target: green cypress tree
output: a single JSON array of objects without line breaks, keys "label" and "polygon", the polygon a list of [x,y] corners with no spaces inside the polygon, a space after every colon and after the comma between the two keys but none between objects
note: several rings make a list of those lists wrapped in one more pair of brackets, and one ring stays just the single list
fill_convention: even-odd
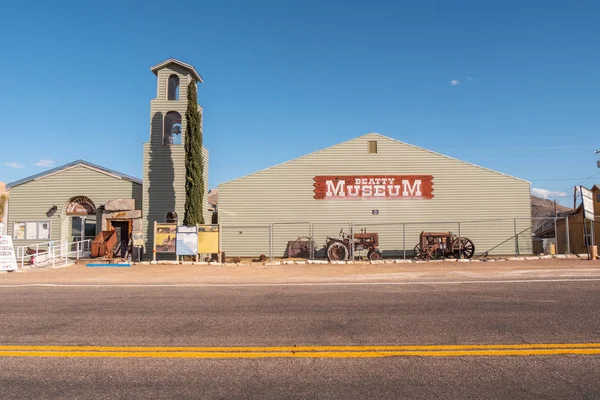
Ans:
[{"label": "green cypress tree", "polygon": [[187,93],[188,99],[188,103],[186,113],[186,120],[187,122],[185,140],[186,193],[184,225],[189,226],[193,226],[197,224],[204,224],[203,211],[204,184],[203,173],[202,138],[201,121],[201,117],[198,109],[196,83],[193,79],[189,84]]}]

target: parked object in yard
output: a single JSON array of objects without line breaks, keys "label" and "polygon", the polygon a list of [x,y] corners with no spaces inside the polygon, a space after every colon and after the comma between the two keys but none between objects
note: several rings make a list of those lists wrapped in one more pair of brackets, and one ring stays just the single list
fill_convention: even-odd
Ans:
[{"label": "parked object in yard", "polygon": [[421,232],[419,243],[414,247],[415,258],[425,259],[446,258],[462,258],[469,259],[473,257],[475,251],[475,247],[473,243],[470,239],[463,237],[459,237],[451,232]]},{"label": "parked object in yard", "polygon": [[315,250],[315,245],[313,240],[309,237],[299,237],[293,241],[289,241],[288,244],[286,253],[288,258],[310,258],[312,253],[313,255]]},{"label": "parked object in yard", "polygon": [[[345,234],[342,228],[339,234],[339,238],[335,238],[327,237],[326,250],[327,248],[327,256],[330,261],[343,261],[347,260],[350,254],[350,245],[351,247],[350,235]],[[361,230],[361,232],[353,234],[354,244],[354,252],[364,250],[368,250],[367,257],[370,260],[381,260],[382,255],[378,248],[379,244],[378,237],[378,233],[370,233]]]},{"label": "parked object in yard", "polygon": [[112,258],[114,249],[117,244],[117,236],[114,231],[101,231],[92,242],[91,249],[92,247],[92,252],[91,256],[95,258],[98,257],[105,257]]}]

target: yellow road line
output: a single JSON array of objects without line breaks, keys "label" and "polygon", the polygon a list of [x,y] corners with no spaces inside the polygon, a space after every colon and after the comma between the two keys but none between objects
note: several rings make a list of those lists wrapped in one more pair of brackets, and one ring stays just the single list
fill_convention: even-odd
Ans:
[{"label": "yellow road line", "polygon": [[0,346],[0,352],[11,351],[93,351],[104,352],[108,351],[127,352],[275,352],[308,351],[320,352],[335,351],[433,351],[438,350],[442,351],[471,350],[516,349],[522,350],[535,349],[557,349],[600,348],[600,343],[549,343],[547,344],[516,344],[462,345],[386,345],[364,346],[278,346],[262,347],[258,346],[232,347],[147,347],[107,346],[65,346],[17,345],[8,345]]},{"label": "yellow road line", "polygon": [[600,354],[600,343],[552,343],[548,344],[512,344],[466,345],[392,346],[321,346],[269,347],[133,347],[111,346],[42,346],[10,345],[0,346],[0,357],[133,357],[164,358],[252,358],[297,357],[314,358],[403,357],[409,356],[426,357],[478,356],[520,356],[543,355],[593,355]]},{"label": "yellow road line", "polygon": [[304,351],[294,352],[171,352],[138,352],[108,351],[104,352],[86,351],[6,351],[0,352],[0,357],[86,357],[141,358],[171,358],[204,359],[249,358],[370,358],[393,357],[460,357],[483,356],[524,356],[547,355],[600,355],[600,349],[546,349],[516,350],[483,350],[433,351],[357,351],[335,352],[308,352]]}]

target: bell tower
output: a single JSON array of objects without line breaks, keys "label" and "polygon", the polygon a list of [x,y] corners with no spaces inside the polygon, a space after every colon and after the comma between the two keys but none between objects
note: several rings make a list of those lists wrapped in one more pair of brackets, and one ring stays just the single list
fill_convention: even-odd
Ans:
[{"label": "bell tower", "polygon": [[[203,83],[202,78],[192,65],[170,58],[150,68],[157,78],[157,94],[150,104],[150,141],[144,144],[143,195],[143,221],[145,241],[145,254],[151,257],[153,246],[153,230],[154,222],[163,223],[176,223],[181,224],[183,220],[185,200],[185,148],[187,97],[188,86],[193,80],[196,84]],[[207,202],[208,184],[208,152],[203,146],[203,173],[205,186],[203,204],[205,221],[210,221]],[[202,120],[202,108],[197,104],[201,122]]]}]

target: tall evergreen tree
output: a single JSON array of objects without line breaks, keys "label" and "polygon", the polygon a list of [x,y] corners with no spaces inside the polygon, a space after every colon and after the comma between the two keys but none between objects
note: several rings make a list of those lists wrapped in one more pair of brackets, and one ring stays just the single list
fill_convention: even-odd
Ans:
[{"label": "tall evergreen tree", "polygon": [[184,225],[191,226],[204,223],[203,212],[204,183],[203,174],[202,138],[201,119],[198,109],[196,83],[193,79],[188,86],[187,95],[188,101],[186,113],[186,120],[187,122],[185,140],[186,193]]}]

